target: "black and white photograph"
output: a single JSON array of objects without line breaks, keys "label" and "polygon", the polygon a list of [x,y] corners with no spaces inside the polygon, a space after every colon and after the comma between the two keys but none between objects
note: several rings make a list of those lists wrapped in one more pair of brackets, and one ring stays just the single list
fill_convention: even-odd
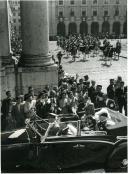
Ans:
[{"label": "black and white photograph", "polygon": [[1,110],[0,114],[1,130],[1,166],[1,173],[128,173],[127,129],[128,127],[127,96],[127,88],[128,84],[127,71],[127,0],[0,0],[0,102]]}]

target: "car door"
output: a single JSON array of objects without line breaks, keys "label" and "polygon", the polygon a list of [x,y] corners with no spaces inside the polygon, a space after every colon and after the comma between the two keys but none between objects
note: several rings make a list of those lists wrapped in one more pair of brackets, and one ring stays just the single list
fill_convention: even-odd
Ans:
[{"label": "car door", "polygon": [[55,155],[56,163],[57,167],[61,169],[66,168],[68,168],[78,166],[86,163],[95,162],[102,163],[105,161],[108,154],[112,148],[114,143],[113,143],[109,141],[103,137],[89,136],[85,136],[87,137],[72,137],[64,138],[53,143],[54,145],[53,147]]}]

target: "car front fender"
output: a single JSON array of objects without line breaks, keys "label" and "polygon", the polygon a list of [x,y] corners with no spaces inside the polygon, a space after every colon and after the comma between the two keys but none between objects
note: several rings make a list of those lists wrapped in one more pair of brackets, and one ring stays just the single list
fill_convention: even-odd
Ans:
[{"label": "car front fender", "polygon": [[123,139],[119,139],[121,140],[118,140],[115,144],[113,149],[108,158],[106,162],[106,169],[111,172],[117,172],[115,171],[123,172],[127,171],[127,166],[123,166],[123,161],[125,160],[126,162],[127,158],[127,140]]}]

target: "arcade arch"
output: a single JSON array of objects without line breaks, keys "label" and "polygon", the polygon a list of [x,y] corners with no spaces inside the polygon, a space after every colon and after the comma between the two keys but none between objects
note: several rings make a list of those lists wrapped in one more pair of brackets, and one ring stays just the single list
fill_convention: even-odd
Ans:
[{"label": "arcade arch", "polygon": [[91,34],[97,35],[99,32],[99,23],[97,22],[92,22],[91,27]]},{"label": "arcade arch", "polygon": [[72,34],[76,34],[77,32],[77,26],[75,22],[70,22],[68,27],[68,31],[69,35]]}]

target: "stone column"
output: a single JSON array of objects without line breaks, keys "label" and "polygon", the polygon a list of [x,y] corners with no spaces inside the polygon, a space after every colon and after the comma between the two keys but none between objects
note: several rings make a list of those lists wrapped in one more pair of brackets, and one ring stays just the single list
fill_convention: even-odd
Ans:
[{"label": "stone column", "polygon": [[51,60],[51,56],[48,53],[49,49],[48,45],[49,37],[49,31],[48,12],[48,2],[47,0],[43,1],[45,0],[41,1],[21,1],[21,27],[22,47],[22,53],[21,62],[22,66],[43,66],[50,65],[52,64]]},{"label": "stone column", "polygon": [[6,65],[10,63],[10,40],[9,25],[9,17],[8,8],[8,4],[7,0],[2,0],[4,1],[0,1],[0,60],[2,61],[2,65]]},{"label": "stone column", "polygon": [[51,56],[49,54],[49,28],[48,7],[48,1],[46,0],[35,1],[31,0],[27,1],[21,0],[21,27],[22,49],[22,55],[19,63],[20,67],[18,67],[18,86],[17,84],[18,93],[23,93],[23,94],[27,92],[29,86],[33,86],[33,87],[37,93],[43,89],[45,85],[53,86],[58,84],[58,73],[56,64],[51,60]]}]

